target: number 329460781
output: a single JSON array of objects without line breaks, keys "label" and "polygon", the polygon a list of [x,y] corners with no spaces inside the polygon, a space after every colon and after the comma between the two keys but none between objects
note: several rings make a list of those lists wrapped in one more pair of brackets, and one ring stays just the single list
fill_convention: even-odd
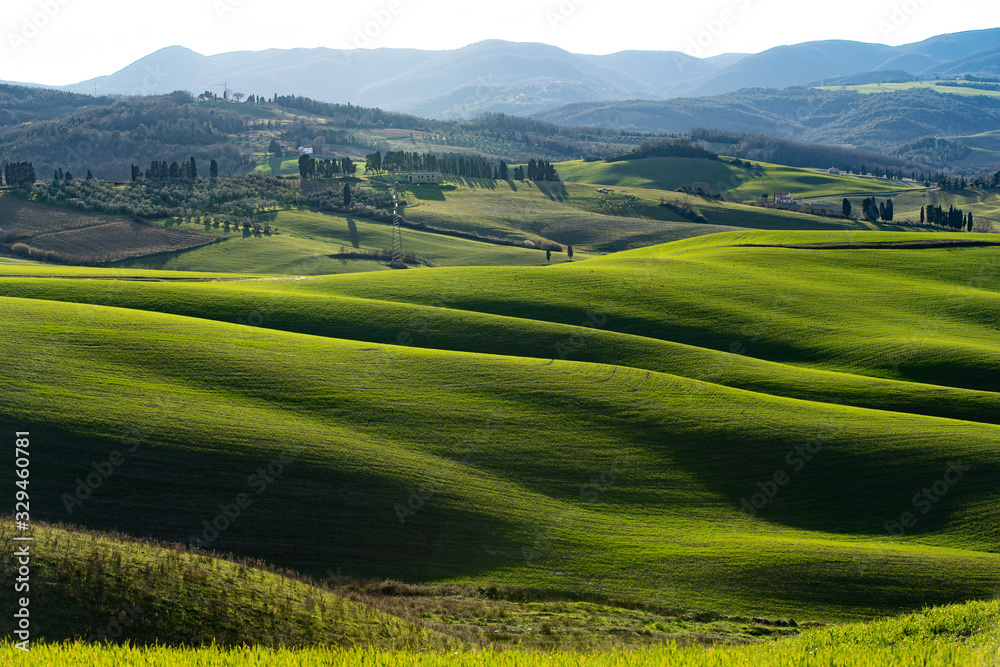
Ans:
[{"label": "number 329460781", "polygon": [[15,451],[16,475],[19,479],[14,483],[19,489],[15,495],[16,504],[15,509],[15,521],[27,522],[29,518],[29,496],[28,492],[29,476],[29,437],[29,432],[16,432]]}]

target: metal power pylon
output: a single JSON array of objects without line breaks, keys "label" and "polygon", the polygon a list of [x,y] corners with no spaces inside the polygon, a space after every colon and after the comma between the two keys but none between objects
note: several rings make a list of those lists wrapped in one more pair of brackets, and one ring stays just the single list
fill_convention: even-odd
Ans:
[{"label": "metal power pylon", "polygon": [[394,190],[393,195],[394,208],[393,209],[392,240],[391,261],[390,266],[394,268],[407,268],[403,260],[403,254],[401,234],[401,230],[399,222],[398,205],[398,194]]}]

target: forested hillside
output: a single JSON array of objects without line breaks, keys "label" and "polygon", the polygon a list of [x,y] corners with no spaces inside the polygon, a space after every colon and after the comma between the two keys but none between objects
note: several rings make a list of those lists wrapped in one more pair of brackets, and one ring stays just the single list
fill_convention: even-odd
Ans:
[{"label": "forested hillside", "polygon": [[880,95],[866,95],[851,91],[828,91],[802,87],[780,89],[747,89],[715,96],[657,101],[638,101],[576,104],[536,115],[541,120],[574,125],[595,125],[617,129],[645,132],[682,133],[697,127],[710,127],[736,132],[764,134],[811,143],[842,144],[882,152],[927,136],[973,134],[1000,128],[1000,100],[982,96],[962,97],[915,89]]},{"label": "forested hillside", "polygon": [[120,181],[129,180],[131,164],[146,165],[152,161],[183,162],[193,156],[202,165],[216,159],[222,175],[244,172],[255,166],[275,138],[286,150],[310,144],[318,137],[344,154],[357,158],[373,150],[388,151],[394,147],[390,142],[409,134],[410,146],[418,141],[439,154],[464,151],[516,163],[538,158],[554,161],[589,154],[612,154],[637,146],[645,137],[629,132],[599,128],[575,128],[502,114],[486,114],[473,120],[435,121],[365,107],[324,103],[301,97],[255,98],[242,104],[202,95],[197,98],[180,91],[158,97],[100,98],[14,86],[0,87],[0,163],[32,162],[40,179],[47,179],[59,168],[82,177],[89,169],[95,177]]},{"label": "forested hillside", "polygon": [[50,178],[55,169],[71,170],[81,177],[89,170],[98,177],[122,181],[129,179],[131,163],[146,164],[153,160],[183,161],[192,156],[206,165],[215,158],[225,174],[249,167],[250,130],[254,127],[253,119],[239,111],[219,105],[195,103],[186,92],[157,97],[110,100],[103,106],[82,108],[58,119],[21,125],[0,126],[0,162],[33,161],[40,178]]}]

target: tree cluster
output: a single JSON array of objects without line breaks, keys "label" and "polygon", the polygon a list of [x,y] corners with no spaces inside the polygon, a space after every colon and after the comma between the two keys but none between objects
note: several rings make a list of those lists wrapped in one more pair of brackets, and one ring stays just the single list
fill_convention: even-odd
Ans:
[{"label": "tree cluster", "polygon": [[[737,157],[803,168],[819,168],[836,167],[844,173],[887,175],[902,175],[925,170],[926,166],[910,159],[890,156],[864,150],[843,147],[804,143],[758,134],[741,135],[740,139],[725,149],[725,153]],[[692,137],[712,137],[714,132],[705,130],[692,131]],[[723,133],[720,137],[732,138],[729,134]]]},{"label": "tree cluster", "polygon": [[108,97],[99,97],[39,88],[0,84],[0,125],[16,126],[25,123],[51,119],[58,116],[90,108],[112,104],[114,100]]},{"label": "tree cluster", "polygon": [[[197,178],[198,174],[196,161],[193,156],[187,161],[178,163],[176,161],[169,164],[165,161],[152,161],[144,174],[147,179],[162,178],[185,178],[190,179]],[[131,165],[131,171],[132,181],[135,182],[141,173],[140,168],[135,165]]]},{"label": "tree cluster", "polygon": [[552,164],[548,161],[531,159],[528,163],[525,172],[526,180],[537,181],[560,181],[559,176]]},{"label": "tree cluster", "polygon": [[321,102],[304,97],[275,95],[274,102],[277,106],[309,112],[324,117],[345,128],[389,128],[431,130],[445,124],[408,115],[384,111],[380,109]]},{"label": "tree cluster", "polygon": [[136,183],[120,187],[114,183],[97,179],[87,180],[61,180],[35,184],[32,194],[45,203],[65,202],[82,211],[135,216],[146,218],[173,217],[190,217],[209,214],[256,212],[295,203],[298,196],[297,189],[288,181],[257,173],[251,173],[212,181],[204,178],[188,179],[141,179]]},{"label": "tree cluster", "polygon": [[7,185],[13,187],[29,187],[36,182],[36,176],[35,169],[32,162],[16,162],[6,164],[4,168],[4,179]]},{"label": "tree cluster", "polygon": [[306,153],[300,157],[298,162],[300,177],[304,179],[327,179],[345,175],[353,175],[357,170],[357,166],[350,157],[346,157],[339,159],[316,159]]},{"label": "tree cluster", "polygon": [[719,159],[717,154],[692,142],[684,137],[675,139],[662,139],[644,142],[638,147],[628,152],[613,156],[606,159],[607,162],[614,162],[659,157],[674,157],[697,158],[715,160]]},{"label": "tree cluster", "polygon": [[968,187],[984,189],[996,189],[1000,188],[1000,170],[992,174],[986,173],[970,179],[967,183]]},{"label": "tree cluster", "polygon": [[973,214],[970,212],[966,215],[962,209],[956,209],[953,205],[946,211],[940,206],[929,205],[921,208],[920,217],[922,223],[926,222],[930,224],[948,227],[953,229],[960,230],[966,229],[971,232],[974,225],[974,221]]},{"label": "tree cluster", "polygon": [[[884,202],[877,202],[873,196],[862,200],[862,212],[865,219],[870,222],[875,222],[880,219],[884,221],[892,221],[894,217],[893,203],[891,199],[888,199]],[[847,202],[847,205],[843,207],[849,213],[851,203]]]},{"label": "tree cluster", "polygon": [[387,173],[436,172],[470,178],[505,178],[502,174],[506,174],[507,166],[502,160],[498,162],[487,157],[448,153],[441,155],[425,153],[398,151],[376,151],[367,155],[365,169],[366,173],[382,174]]}]

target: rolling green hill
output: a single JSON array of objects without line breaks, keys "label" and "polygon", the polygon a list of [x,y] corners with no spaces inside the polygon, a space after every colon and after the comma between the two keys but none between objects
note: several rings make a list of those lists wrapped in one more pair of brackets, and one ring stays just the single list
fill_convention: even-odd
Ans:
[{"label": "rolling green hill", "polygon": [[[485,181],[455,179],[439,187],[420,186],[407,190],[406,219],[435,227],[492,235],[513,240],[546,240],[593,252],[615,252],[703,235],[742,229],[821,230],[869,229],[866,222],[817,216],[801,212],[754,207],[654,188],[651,184],[626,190],[621,185],[609,192],[599,184]],[[748,200],[760,198],[760,188],[789,187],[798,195],[828,191],[899,189],[901,185],[887,185],[871,179],[854,179],[806,170],[776,167],[770,172],[765,164],[765,176],[747,181],[734,192]],[[665,179],[685,179],[686,165],[666,159],[652,159],[653,165],[649,175],[663,173]],[[559,163],[560,174],[566,165],[571,179],[579,167],[579,178],[599,178],[600,163]],[[613,170],[625,170],[624,163],[604,163],[606,180],[617,180]],[[727,183],[710,185],[732,186],[741,184],[739,178]]]},{"label": "rolling green hill", "polygon": [[581,160],[558,163],[557,168],[562,181],[628,187],[650,187],[663,190],[675,190],[682,187],[690,187],[692,183],[702,181],[720,190],[716,184],[725,183],[724,191],[730,190],[748,177],[746,171],[721,161],[693,158],[667,157],[611,162],[599,161],[585,162]]},{"label": "rolling green hill", "polygon": [[[281,230],[280,234],[268,236],[243,235],[226,238],[224,242],[194,250],[118,263],[123,268],[150,268],[171,270],[218,271],[238,272],[249,265],[260,273],[310,275],[388,270],[388,261],[340,256],[352,252],[376,251],[392,248],[392,228],[390,224],[357,216],[313,211],[302,209],[273,212],[261,217]],[[403,250],[415,254],[417,261],[412,267],[429,266],[510,265],[537,266],[546,264],[544,252],[538,249],[496,244],[412,229],[403,228]],[[200,230],[202,225],[187,223],[176,225],[181,229]],[[555,253],[552,262],[565,261],[565,254]],[[578,253],[577,259],[590,257],[585,253]]]},{"label": "rolling green hill", "polygon": [[830,174],[825,171],[790,167],[760,162],[761,171],[750,170],[720,161],[689,158],[646,158],[648,159],[616,162],[588,162],[578,161],[559,163],[558,170],[564,181],[626,187],[637,187],[670,190],[691,186],[695,182],[704,182],[716,193],[733,195],[743,201],[757,201],[763,193],[773,197],[774,191],[788,191],[796,198],[841,195],[862,192],[871,195],[915,188],[914,184],[862,177]]},{"label": "rolling green hill", "polygon": [[[867,229],[875,225],[799,211],[777,210],[675,192],[678,187],[703,186],[734,200],[758,201],[762,192],[789,191],[796,197],[883,194],[915,190],[904,183],[841,176],[763,163],[753,170],[725,161],[678,158],[652,158],[611,163],[578,161],[559,164],[568,182],[542,182],[446,177],[445,184],[409,186],[403,194],[404,249],[410,266],[536,266],[569,258],[560,252],[573,246],[575,259],[738,229],[777,229],[800,230]],[[0,196],[0,221],[8,253],[17,245],[21,255],[58,261],[151,269],[242,272],[250,268],[257,272],[290,275],[366,272],[385,269],[392,236],[385,207],[392,207],[384,182],[367,179],[352,189],[361,204],[344,207],[340,181],[305,181],[276,179],[255,173],[211,182],[205,179],[120,186],[100,181],[67,181],[34,188],[29,202],[18,196]],[[75,208],[145,216],[151,224],[125,221],[121,215],[85,216]],[[555,258],[546,260],[542,248],[554,248]]]},{"label": "rolling green hill", "polygon": [[[179,541],[257,558],[317,576],[389,577],[415,582],[464,582],[623,595],[677,607],[829,618],[861,617],[992,595],[997,587],[997,377],[998,247],[948,245],[949,241],[993,242],[992,236],[865,232],[742,232],[700,238],[552,267],[479,267],[296,278],[151,282],[130,270],[68,270],[113,280],[56,280],[57,270],[6,265],[0,299],[8,324],[0,335],[9,381],[0,388],[2,429],[27,430],[47,454],[32,462],[37,517]],[[81,500],[76,485],[117,450],[125,460]],[[227,527],[213,530],[211,523],[243,492],[252,500]]]},{"label": "rolling green hill", "polygon": [[[952,206],[973,214],[975,222],[975,232],[993,232],[1000,231],[1000,193],[990,190],[968,189],[961,190],[912,190],[882,195],[876,198],[881,202],[885,198],[892,198],[894,205],[894,221],[907,222],[914,225],[919,224],[921,207],[940,206],[946,211]],[[840,205],[840,198],[835,197],[809,200],[835,207]],[[853,196],[849,198],[856,210],[860,210],[863,197]]]},{"label": "rolling green hill", "polygon": [[[299,647],[321,645],[336,647],[364,646],[385,649],[444,649],[459,645],[458,641],[304,582],[259,567],[264,563],[232,562],[152,543],[137,542],[121,535],[104,535],[42,525],[33,527],[30,585],[32,635],[35,641],[54,642],[76,639],[95,643],[127,641],[134,645],[239,646],[244,645]],[[10,545],[14,536],[24,536],[9,519],[0,523],[0,534]],[[5,615],[12,616],[18,609],[14,596],[5,596],[2,605]],[[4,568],[0,575],[6,589],[13,589],[15,573]]]}]

